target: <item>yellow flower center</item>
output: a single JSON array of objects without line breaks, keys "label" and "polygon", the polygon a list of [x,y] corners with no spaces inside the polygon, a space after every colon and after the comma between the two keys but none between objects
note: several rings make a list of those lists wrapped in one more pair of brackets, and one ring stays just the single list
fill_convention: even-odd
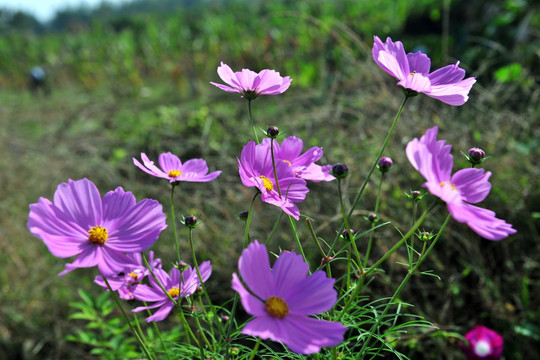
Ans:
[{"label": "yellow flower center", "polygon": [[442,187],[447,183],[449,183],[453,191],[454,190],[459,190],[455,187],[456,186],[448,181],[445,181],[440,183],[440,187]]},{"label": "yellow flower center", "polygon": [[408,74],[411,76],[415,74],[416,74],[416,70],[410,73]]},{"label": "yellow flower center", "polygon": [[172,288],[167,292],[170,296],[170,297],[174,299],[175,298],[179,296],[179,289],[178,287],[174,287]]},{"label": "yellow flower center", "polygon": [[265,187],[267,191],[272,191],[274,188],[273,184],[268,178],[263,175],[260,175],[260,177],[263,181],[264,187]]},{"label": "yellow flower center", "polygon": [[265,302],[265,307],[267,312],[274,317],[281,319],[285,317],[289,312],[289,308],[284,300],[280,298],[275,296],[270,296]]},{"label": "yellow flower center", "polygon": [[290,166],[292,166],[291,162],[287,160],[284,160],[282,161],[286,163]]},{"label": "yellow flower center", "polygon": [[137,280],[138,276],[137,273],[133,272],[131,272],[128,274],[133,280]]},{"label": "yellow flower center", "polygon": [[100,226],[94,226],[88,231],[89,237],[89,241],[94,244],[99,245],[103,245],[106,241],[108,237],[108,233],[107,229]]},{"label": "yellow flower center", "polygon": [[168,172],[168,176],[172,178],[174,178],[178,176],[182,175],[182,172],[178,170],[172,170]]}]

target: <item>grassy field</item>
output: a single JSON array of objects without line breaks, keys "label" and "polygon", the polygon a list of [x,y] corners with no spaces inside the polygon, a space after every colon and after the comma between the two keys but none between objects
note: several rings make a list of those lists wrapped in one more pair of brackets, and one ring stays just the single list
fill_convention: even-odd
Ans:
[{"label": "grassy field", "polygon": [[[169,193],[167,184],[143,174],[130,160],[144,152],[152,159],[169,150],[184,159],[203,157],[211,169],[224,171],[216,181],[206,184],[182,183],[176,196],[176,213],[197,216],[204,221],[195,231],[199,259],[211,259],[215,270],[209,282],[211,295],[223,300],[231,296],[230,281],[242,248],[244,225],[236,215],[247,208],[253,192],[240,184],[236,158],[251,135],[246,102],[236,95],[225,93],[207,83],[220,80],[213,70],[222,59],[203,54],[201,58],[212,62],[196,74],[189,72],[141,75],[135,87],[124,77],[106,79],[94,87],[80,80],[53,79],[53,90],[49,96],[34,96],[20,86],[0,88],[0,359],[92,359],[87,346],[65,340],[66,336],[85,326],[84,321],[68,319],[74,311],[68,303],[79,300],[78,288],[97,296],[103,291],[92,283],[96,270],[78,270],[58,279],[65,262],[52,256],[41,241],[31,236],[26,227],[29,206],[41,196],[51,198],[58,184],[71,179],[90,178],[103,193],[121,186],[139,198],[156,198],[168,209]],[[420,187],[422,179],[409,164],[403,151],[408,141],[423,134],[427,128],[438,125],[440,136],[453,146],[455,169],[468,166],[460,153],[479,146],[491,157],[483,167],[493,172],[491,193],[484,205],[515,226],[519,233],[497,243],[480,238],[467,227],[452,220],[424,270],[431,269],[441,277],[416,276],[400,297],[415,306],[413,310],[441,328],[406,335],[395,344],[413,359],[464,359],[455,341],[445,337],[446,332],[466,333],[474,324],[484,324],[503,334],[506,344],[504,360],[530,359],[540,345],[540,301],[536,295],[540,290],[540,188],[539,184],[540,90],[514,82],[500,83],[485,75],[471,90],[470,99],[463,107],[453,108],[422,95],[409,100],[385,155],[392,157],[395,164],[384,184],[380,216],[402,230],[410,221],[411,205],[403,194]],[[322,146],[325,153],[321,164],[346,163],[352,171],[344,185],[349,207],[388,129],[403,97],[391,78],[371,61],[371,40],[348,39],[337,69],[315,56],[310,66],[288,63],[257,61],[293,77],[293,86],[283,95],[257,98],[253,103],[254,122],[261,128],[276,124],[284,134],[303,137],[305,146]],[[300,204],[301,213],[314,218],[317,235],[333,239],[340,224],[336,185],[332,183],[311,184],[307,200]],[[386,264],[385,274],[377,277],[369,295],[375,297],[390,296],[407,270],[397,264],[405,254],[403,250]],[[257,203],[252,228],[253,238],[266,238],[280,212],[274,207]],[[353,218],[352,228],[365,231],[371,225],[362,218],[375,206],[376,175]],[[153,248],[166,264],[175,258],[170,226]],[[294,248],[294,241],[284,220],[274,241],[275,248]],[[393,230],[385,227],[377,237],[376,253],[381,254],[392,245]],[[299,223],[300,236],[314,265],[320,261],[303,222]],[[438,228],[447,213],[442,203],[427,220],[426,227]],[[233,70],[248,66],[239,59],[230,59]],[[189,261],[187,241],[182,242],[182,250]],[[185,240],[187,235],[183,229],[179,235]],[[475,69],[467,69],[468,74],[475,75]]]}]

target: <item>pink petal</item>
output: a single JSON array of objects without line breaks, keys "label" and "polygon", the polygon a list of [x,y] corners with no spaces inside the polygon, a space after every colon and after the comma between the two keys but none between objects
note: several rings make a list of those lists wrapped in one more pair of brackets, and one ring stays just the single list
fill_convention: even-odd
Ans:
[{"label": "pink petal", "polygon": [[451,181],[460,192],[463,200],[473,204],[485,200],[491,189],[491,185],[488,178],[491,176],[491,172],[487,172],[483,169],[477,168],[469,168],[457,171],[452,177]]},{"label": "pink petal", "polygon": [[410,71],[422,74],[422,75],[427,76],[430,70],[431,62],[428,56],[420,52],[406,54],[409,64]]},{"label": "pink petal", "polygon": [[59,184],[55,193],[53,201],[56,207],[69,216],[75,221],[84,229],[89,229],[96,225],[100,225],[102,213],[101,202],[101,197],[97,188],[92,182],[87,179],[82,179],[76,181],[70,180],[66,183]]},{"label": "pink petal", "polygon": [[240,257],[238,266],[240,275],[248,288],[258,296],[265,299],[272,295],[273,287],[273,278],[271,273],[267,250],[265,246],[254,240],[246,249],[244,249]]},{"label": "pink petal", "polygon": [[290,310],[290,314],[303,315],[313,315],[328,311],[334,306],[337,300],[337,292],[333,287],[335,280],[327,277],[325,273],[321,271],[316,271],[309,276],[302,279],[298,282],[294,288],[290,288],[284,299],[287,303]]},{"label": "pink petal", "polygon": [[408,60],[404,50],[403,45],[400,41],[394,43],[389,36],[384,44],[377,36],[374,36],[374,43],[372,51],[372,55],[375,62],[384,70],[389,74],[402,81],[410,72]]}]

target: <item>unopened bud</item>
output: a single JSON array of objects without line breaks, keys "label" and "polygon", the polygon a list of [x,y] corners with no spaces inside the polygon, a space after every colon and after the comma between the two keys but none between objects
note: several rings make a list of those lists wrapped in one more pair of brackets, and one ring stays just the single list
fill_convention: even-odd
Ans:
[{"label": "unopened bud", "polygon": [[349,172],[347,165],[340,163],[336,163],[336,164],[332,166],[331,176],[332,175],[338,179],[342,179],[348,176],[348,170]]},{"label": "unopened bud", "polygon": [[194,228],[198,225],[197,224],[198,219],[194,216],[187,216],[184,218],[184,222],[183,222],[185,226],[190,228]]},{"label": "unopened bud", "polygon": [[342,233],[342,235],[345,239],[350,240],[351,234],[354,238],[355,231],[351,229],[350,228],[350,233],[348,229],[345,229]]},{"label": "unopened bud", "polygon": [[267,129],[266,133],[268,137],[273,138],[275,139],[279,134],[279,128],[276,126],[269,126]]},{"label": "unopened bud", "polygon": [[238,215],[239,219],[245,221],[246,221],[249,215],[249,212],[244,210],[245,211],[241,211]]},{"label": "unopened bud", "polygon": [[369,221],[373,223],[377,221],[378,219],[378,215],[374,213],[370,213],[367,218]]},{"label": "unopened bud", "polygon": [[377,165],[377,167],[382,174],[383,172],[383,174],[389,171],[393,164],[393,162],[391,158],[389,157],[381,157]]},{"label": "unopened bud", "polygon": [[463,154],[469,163],[474,167],[474,166],[482,163],[488,159],[488,158],[483,150],[479,148],[473,148],[469,149],[468,154]]}]

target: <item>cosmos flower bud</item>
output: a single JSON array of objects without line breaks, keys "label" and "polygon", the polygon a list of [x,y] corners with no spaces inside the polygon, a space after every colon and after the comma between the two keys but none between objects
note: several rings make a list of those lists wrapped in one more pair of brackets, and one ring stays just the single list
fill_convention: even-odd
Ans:
[{"label": "cosmos flower bud", "polygon": [[393,162],[391,158],[389,157],[381,157],[377,165],[377,167],[382,174],[383,172],[383,174],[389,171],[393,164]]},{"label": "cosmos flower bud", "polygon": [[482,149],[478,148],[472,148],[468,150],[468,154],[464,154],[464,155],[469,162],[470,164],[474,166],[482,163],[487,160],[486,154],[485,153]]},{"label": "cosmos flower bud", "polygon": [[354,238],[355,231],[351,229],[350,228],[350,233],[349,230],[345,229],[342,233],[342,235],[345,239],[349,240],[350,239],[350,235],[352,235]]},{"label": "cosmos flower bud", "polygon": [[239,212],[238,216],[240,220],[246,221],[248,217],[249,213],[249,212],[244,210],[244,211]]},{"label": "cosmos flower bud", "polygon": [[422,241],[426,242],[431,240],[434,236],[434,235],[429,232],[421,232],[418,236],[418,238]]},{"label": "cosmos flower bud", "polygon": [[374,213],[370,213],[367,218],[369,222],[370,221],[372,223],[376,222],[378,219],[378,215]]},{"label": "cosmos flower bud", "polygon": [[332,166],[331,174],[335,177],[339,179],[342,179],[347,177],[348,175],[348,170],[349,172],[347,165],[340,163],[336,163],[336,164]]},{"label": "cosmos flower bud", "polygon": [[197,225],[198,219],[194,216],[186,216],[184,219],[184,225],[189,228],[195,228]]},{"label": "cosmos flower bud", "polygon": [[273,138],[275,139],[279,134],[279,128],[276,126],[269,126],[267,129],[266,133],[268,137]]}]

